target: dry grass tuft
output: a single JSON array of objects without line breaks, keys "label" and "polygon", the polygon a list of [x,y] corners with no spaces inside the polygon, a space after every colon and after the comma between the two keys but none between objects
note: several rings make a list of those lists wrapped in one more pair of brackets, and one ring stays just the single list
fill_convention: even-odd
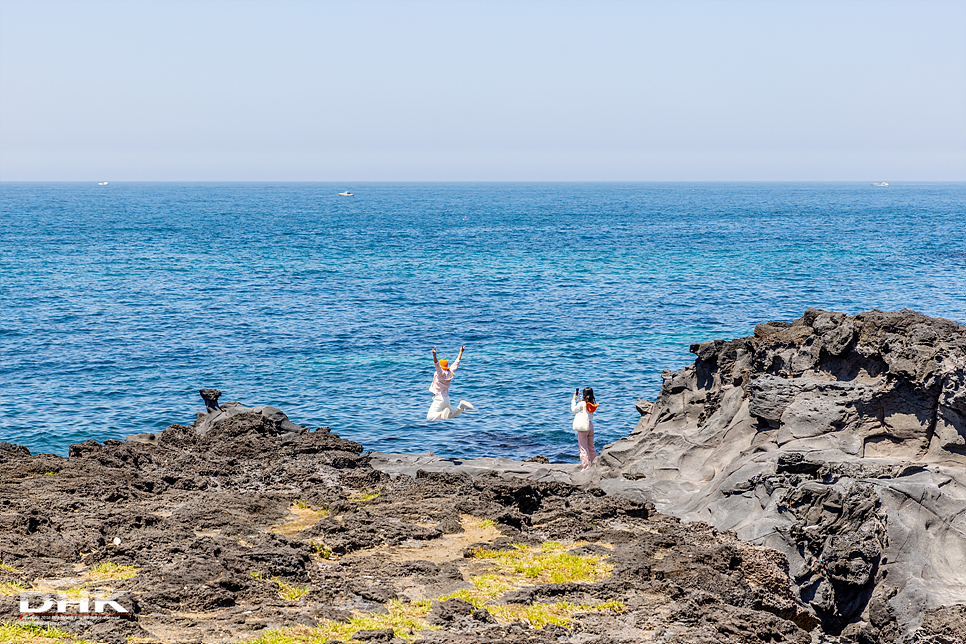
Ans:
[{"label": "dry grass tuft", "polygon": [[133,578],[139,570],[133,566],[123,565],[116,564],[110,561],[105,561],[92,568],[87,574],[88,578],[96,581],[117,580],[123,580]]}]

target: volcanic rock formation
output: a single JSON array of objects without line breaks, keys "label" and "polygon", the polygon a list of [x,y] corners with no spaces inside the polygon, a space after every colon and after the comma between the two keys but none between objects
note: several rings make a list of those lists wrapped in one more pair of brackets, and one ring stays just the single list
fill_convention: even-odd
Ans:
[{"label": "volcanic rock formation", "polygon": [[814,610],[826,632],[873,643],[912,636],[930,609],[927,624],[948,619],[966,603],[966,326],[910,311],[846,314],[810,309],[796,321],[757,324],[753,337],[691,345],[697,361],[679,372],[663,371],[664,384],[656,401],[638,401],[641,420],[629,436],[604,448],[591,475],[607,491],[653,501],[661,511],[736,532],[741,539],[784,552],[801,599]]},{"label": "volcanic rock formation", "polygon": [[[363,641],[480,644],[555,644],[562,641],[603,644],[657,640],[671,644],[702,642],[812,642],[817,621],[793,594],[783,556],[770,548],[743,543],[700,522],[687,523],[654,513],[651,505],[560,482],[507,480],[493,473],[476,476],[447,472],[388,475],[372,468],[361,446],[328,432],[295,425],[278,409],[227,403],[200,414],[192,426],[171,425],[161,433],[72,445],[69,458],[31,454],[25,448],[0,442],[0,642],[41,641],[19,621],[24,600],[29,610],[56,595],[68,610],[55,625],[95,643],[209,644],[255,640],[261,644]],[[124,612],[90,612],[82,601],[90,595],[92,602],[109,595]]]}]

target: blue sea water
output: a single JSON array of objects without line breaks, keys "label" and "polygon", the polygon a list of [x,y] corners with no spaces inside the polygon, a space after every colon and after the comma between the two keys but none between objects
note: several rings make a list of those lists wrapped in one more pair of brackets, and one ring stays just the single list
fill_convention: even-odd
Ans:
[{"label": "blue sea water", "polygon": [[[452,455],[546,456],[561,462],[577,457],[568,402],[575,387],[593,386],[601,406],[595,417],[598,447],[629,433],[638,418],[634,401],[657,395],[661,369],[678,369],[691,362],[690,343],[749,335],[758,321],[795,319],[808,307],[854,312],[908,308],[966,323],[966,183],[895,184],[885,189],[859,183],[545,183],[189,184],[150,183],[72,184],[2,183],[0,187],[0,439],[23,444],[35,451],[65,454],[71,442],[109,439],[191,422],[203,405],[197,391],[204,387],[220,388],[225,401],[275,405],[300,424],[327,427],[372,449]],[[450,395],[471,401],[477,408],[450,422],[426,422],[434,345],[452,361],[461,343],[468,346]],[[356,196],[337,196],[348,186]]]}]

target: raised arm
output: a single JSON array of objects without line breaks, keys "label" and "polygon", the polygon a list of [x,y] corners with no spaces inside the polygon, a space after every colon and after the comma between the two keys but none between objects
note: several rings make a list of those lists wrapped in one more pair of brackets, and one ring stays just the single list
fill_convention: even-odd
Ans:
[{"label": "raised arm", "polygon": [[449,364],[449,371],[454,372],[459,367],[461,358],[465,349],[465,344],[460,349],[459,353],[457,357],[454,361]]},{"label": "raised arm", "polygon": [[434,346],[432,350],[432,356],[434,361],[434,365],[438,364],[437,353],[437,348]]}]

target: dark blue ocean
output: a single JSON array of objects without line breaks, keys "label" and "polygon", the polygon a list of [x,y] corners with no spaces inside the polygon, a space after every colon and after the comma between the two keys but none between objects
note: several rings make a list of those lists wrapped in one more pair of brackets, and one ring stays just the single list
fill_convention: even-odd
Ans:
[{"label": "dark blue ocean", "polygon": [[[861,183],[494,183],[247,184],[94,183],[36,184],[0,185],[0,439],[23,444],[35,451],[65,454],[70,443],[111,438],[192,422],[204,386],[223,390],[223,401],[275,405],[298,424],[327,427],[372,449],[457,455],[547,456],[561,462],[577,457],[568,402],[575,387],[593,386],[601,405],[595,419],[598,447],[630,432],[638,418],[634,401],[657,395],[661,369],[678,369],[691,362],[690,343],[748,335],[760,320],[793,320],[809,306],[848,312],[908,308],[966,323],[966,183],[896,183],[884,189]],[[473,402],[477,408],[449,422],[426,423],[434,345],[452,361],[461,343],[468,346],[450,394]],[[356,196],[337,196],[348,187]]]}]

